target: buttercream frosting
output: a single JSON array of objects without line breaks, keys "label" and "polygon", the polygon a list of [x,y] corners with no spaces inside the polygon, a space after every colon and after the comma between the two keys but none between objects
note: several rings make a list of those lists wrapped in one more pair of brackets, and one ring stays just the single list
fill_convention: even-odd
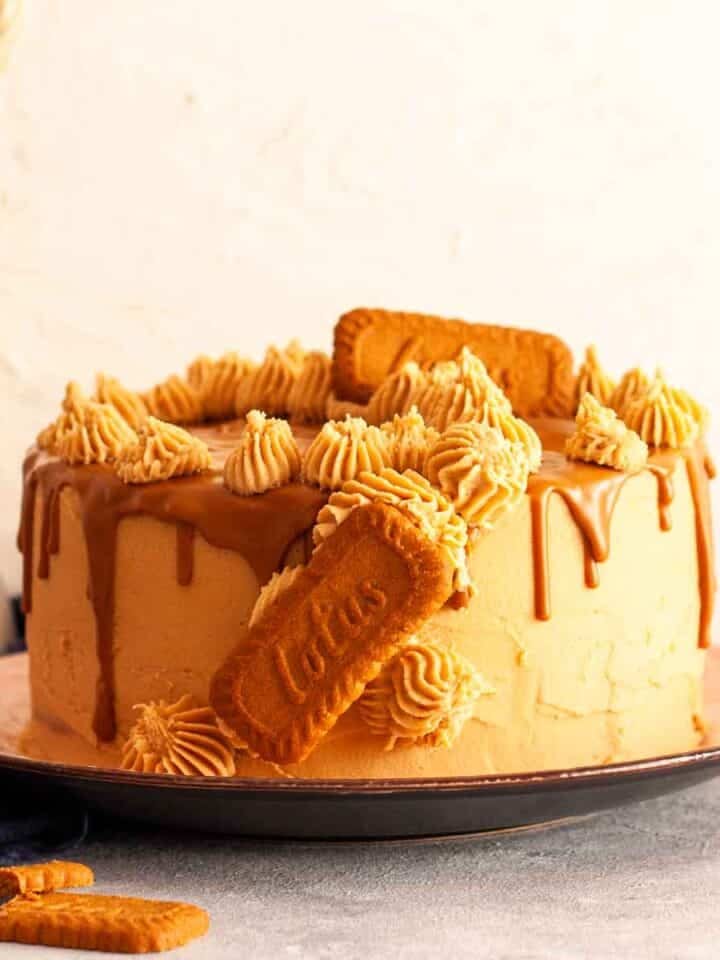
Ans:
[{"label": "buttercream frosting", "polygon": [[235,772],[234,750],[218,727],[215,715],[211,708],[197,705],[191,696],[185,695],[173,703],[159,701],[137,706],[139,715],[123,748],[121,767],[126,770],[147,773],[160,773],[187,776],[232,776]]},{"label": "buttercream frosting", "polygon": [[507,441],[499,429],[475,421],[450,425],[430,450],[427,463],[428,476],[449,498],[468,523],[485,528],[492,528],[501,515],[518,504],[527,486],[529,467],[527,457],[521,444]]},{"label": "buttercream frosting", "polygon": [[66,414],[61,436],[56,441],[58,455],[67,462],[73,464],[86,464],[111,462],[121,455],[124,449],[136,440],[136,434],[113,406],[92,401],[87,401],[78,405],[76,409]]},{"label": "buttercream frosting", "polygon": [[98,373],[96,377],[96,385],[95,398],[98,402],[108,404],[114,407],[133,430],[137,431],[144,421],[148,412],[144,402],[139,394],[126,388],[119,380],[103,373]]},{"label": "buttercream frosting", "polygon": [[306,355],[299,375],[292,386],[288,398],[288,413],[292,419],[306,423],[323,423],[326,417],[325,412],[332,385],[332,362],[330,357],[319,351],[313,351]]},{"label": "buttercream frosting", "polygon": [[607,375],[599,360],[596,347],[592,345],[586,349],[585,359],[579,370],[575,388],[575,397],[576,407],[585,395],[588,392],[604,406],[609,405],[616,386],[614,381]]},{"label": "buttercream frosting", "polygon": [[205,417],[212,419],[221,419],[233,417],[235,410],[235,399],[239,383],[253,371],[256,364],[232,350],[222,356],[205,372],[200,372]]},{"label": "buttercream frosting", "polygon": [[641,437],[649,446],[675,448],[685,447],[693,443],[699,434],[699,426],[691,414],[686,411],[678,400],[676,393],[667,383],[659,370],[647,390],[628,405],[623,416],[625,423]]},{"label": "buttercream frosting", "polygon": [[630,403],[646,392],[650,385],[650,380],[643,370],[637,367],[625,372],[613,392],[609,402],[605,405],[610,406],[622,419]]},{"label": "buttercream frosting", "polygon": [[454,743],[473,712],[475,703],[481,694],[495,692],[468,659],[446,646],[430,642],[413,642],[402,649],[382,670],[376,679],[369,683],[358,703],[359,713],[372,733],[384,739],[386,751],[401,746],[449,747]]},{"label": "buttercream frosting", "polygon": [[613,410],[600,404],[593,395],[588,393],[582,398],[576,417],[576,429],[566,442],[566,455],[568,459],[585,461],[627,472],[636,472],[646,465],[648,457],[648,446],[635,431],[629,429]]},{"label": "buttercream frosting", "polygon": [[226,487],[234,493],[245,496],[259,494],[288,483],[300,475],[301,457],[290,426],[285,420],[269,418],[258,410],[248,412],[246,428],[237,447],[229,454],[224,467],[224,482]]},{"label": "buttercream frosting", "polygon": [[211,456],[205,443],[179,426],[149,416],[138,432],[135,442],[124,447],[115,464],[115,471],[124,483],[146,483],[199,473],[211,468]]},{"label": "buttercream frosting", "polygon": [[365,471],[377,472],[390,463],[386,437],[378,427],[368,425],[363,418],[346,417],[343,421],[328,421],[314,439],[305,453],[302,470],[304,479],[325,489],[338,490],[348,481]]},{"label": "buttercream frosting", "polygon": [[407,363],[397,371],[389,375],[373,394],[367,406],[367,418],[369,422],[378,425],[391,420],[395,414],[401,415],[409,411],[419,390],[426,385],[427,376],[416,363],[412,361]]},{"label": "buttercream frosting", "polygon": [[255,408],[273,415],[287,414],[291,389],[301,373],[305,354],[297,341],[292,341],[284,350],[273,346],[267,349],[263,362],[239,382],[235,398],[235,412],[240,416]]},{"label": "buttercream frosting", "polygon": [[435,429],[426,425],[417,409],[414,405],[405,415],[395,414],[391,421],[384,423],[381,428],[387,439],[390,463],[393,468],[401,473],[409,469],[424,475],[428,451],[440,435]]},{"label": "buttercream frosting", "polygon": [[142,399],[149,413],[157,419],[176,424],[191,424],[201,422],[204,416],[204,406],[202,392],[174,373],[164,381],[156,385],[142,395]]}]

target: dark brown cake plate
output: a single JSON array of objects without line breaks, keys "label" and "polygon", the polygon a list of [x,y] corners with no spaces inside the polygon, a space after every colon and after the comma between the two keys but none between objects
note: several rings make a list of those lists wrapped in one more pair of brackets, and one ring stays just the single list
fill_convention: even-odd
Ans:
[{"label": "dark brown cake plate", "polygon": [[12,749],[30,713],[26,653],[0,659],[0,788],[11,781],[32,791],[51,788],[65,792],[81,804],[104,814],[171,827],[237,835],[325,840],[419,838],[516,830],[554,824],[677,791],[720,775],[720,650],[712,649],[708,654],[706,702],[711,731],[702,747],[691,752],[602,766],[517,774],[417,780],[273,780],[226,778],[190,778],[129,773],[122,771],[45,762],[21,756]]}]

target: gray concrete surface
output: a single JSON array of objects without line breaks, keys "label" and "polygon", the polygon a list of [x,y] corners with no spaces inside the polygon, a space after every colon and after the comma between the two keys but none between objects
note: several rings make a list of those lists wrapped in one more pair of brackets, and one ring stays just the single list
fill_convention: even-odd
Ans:
[{"label": "gray concrete surface", "polygon": [[[100,828],[77,855],[95,867],[98,891],[189,900],[205,906],[212,915],[210,935],[171,954],[181,960],[280,958],[433,958],[603,958],[715,958],[720,954],[720,780],[677,795],[629,807],[563,828],[492,838],[411,845],[385,844],[322,845],[247,841],[198,835],[186,836],[116,825]],[[89,955],[0,944],[1,960],[81,956]]]}]

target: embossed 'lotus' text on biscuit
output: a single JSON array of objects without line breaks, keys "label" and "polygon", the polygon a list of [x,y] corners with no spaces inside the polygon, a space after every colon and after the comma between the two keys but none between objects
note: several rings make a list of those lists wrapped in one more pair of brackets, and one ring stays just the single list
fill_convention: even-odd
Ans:
[{"label": "embossed 'lotus' text on biscuit", "polygon": [[274,651],[273,656],[280,678],[290,700],[297,705],[305,701],[310,686],[326,675],[329,660],[335,660],[343,656],[360,631],[371,624],[373,616],[381,615],[387,603],[387,596],[378,585],[369,580],[358,584],[357,593],[346,598],[338,609],[314,601],[309,604],[306,613],[310,633],[315,632],[307,649],[300,651],[298,656],[292,657],[293,651],[287,651],[278,645]]},{"label": "embossed 'lotus' text on biscuit", "polygon": [[271,606],[212,679],[211,702],[221,721],[262,758],[277,763],[297,762],[307,756],[341,715],[362,693],[363,689],[412,632],[447,601],[453,589],[453,566],[444,551],[430,540],[399,509],[382,503],[357,508],[318,550],[283,595],[283,605]]}]

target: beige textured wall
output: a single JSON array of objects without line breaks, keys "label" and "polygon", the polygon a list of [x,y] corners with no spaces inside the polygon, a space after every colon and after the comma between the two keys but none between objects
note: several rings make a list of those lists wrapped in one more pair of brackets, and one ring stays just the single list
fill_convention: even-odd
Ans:
[{"label": "beige textured wall", "polygon": [[3,440],[0,468],[0,575],[16,587],[20,568],[14,550],[19,461],[25,444],[53,413],[67,377],[88,381],[100,366],[140,387],[183,365],[196,351],[236,347],[258,355],[266,341],[300,334],[309,345],[328,346],[332,321],[342,309],[361,302],[420,309],[556,330],[577,349],[595,339],[611,368],[658,361],[720,411],[718,366],[720,291],[720,136],[717,118],[719,6],[702,0],[439,2],[435,0],[317,0],[260,3],[230,0],[26,0],[23,21],[0,80],[0,380]]}]

